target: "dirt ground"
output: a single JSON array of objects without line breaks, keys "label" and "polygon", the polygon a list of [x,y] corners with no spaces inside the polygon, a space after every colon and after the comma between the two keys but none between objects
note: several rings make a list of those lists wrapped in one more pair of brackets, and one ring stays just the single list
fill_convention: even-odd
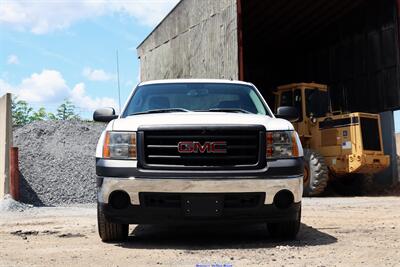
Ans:
[{"label": "dirt ground", "polygon": [[400,266],[400,197],[359,197],[355,198],[316,198],[303,200],[303,223],[297,241],[283,242],[271,239],[266,232],[265,225],[233,225],[181,226],[167,227],[140,225],[131,227],[131,235],[128,242],[120,244],[105,244],[100,241],[96,227],[96,211],[94,206],[87,206],[55,208],[33,208],[23,212],[4,212],[0,214],[0,266],[286,266],[290,265],[299,266]]}]

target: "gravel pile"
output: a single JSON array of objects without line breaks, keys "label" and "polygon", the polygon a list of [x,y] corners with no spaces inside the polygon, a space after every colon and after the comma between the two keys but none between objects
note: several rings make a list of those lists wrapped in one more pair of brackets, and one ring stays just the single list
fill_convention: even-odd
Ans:
[{"label": "gravel pile", "polygon": [[10,195],[6,195],[3,200],[0,200],[0,212],[9,211],[17,211],[21,212],[25,211],[25,210],[33,207],[33,206],[28,204],[22,203],[19,202],[14,200]]},{"label": "gravel pile", "polygon": [[39,121],[20,127],[14,129],[14,146],[19,147],[19,166],[21,174],[21,202],[28,203],[38,206],[62,206],[70,204],[94,202],[96,197],[95,150],[98,139],[106,125],[102,123],[75,121]]}]

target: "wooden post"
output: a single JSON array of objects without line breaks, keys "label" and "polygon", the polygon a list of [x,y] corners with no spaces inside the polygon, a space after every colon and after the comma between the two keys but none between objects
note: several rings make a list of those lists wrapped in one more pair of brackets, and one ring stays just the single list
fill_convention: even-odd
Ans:
[{"label": "wooden post", "polygon": [[10,150],[10,192],[13,199],[18,201],[20,198],[20,178],[19,173],[18,152],[18,148],[16,147],[11,147]]}]

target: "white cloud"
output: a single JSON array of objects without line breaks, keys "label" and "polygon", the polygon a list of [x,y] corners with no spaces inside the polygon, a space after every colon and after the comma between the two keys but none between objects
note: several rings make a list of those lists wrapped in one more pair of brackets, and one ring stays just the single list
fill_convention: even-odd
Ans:
[{"label": "white cloud", "polygon": [[13,90],[12,86],[4,81],[3,79],[0,79],[0,97],[4,95],[4,94],[8,92],[12,92]]},{"label": "white cloud", "polygon": [[98,98],[93,98],[87,95],[86,96],[85,84],[83,83],[78,83],[72,90],[70,94],[70,99],[78,106],[82,108],[84,108],[88,110],[94,110],[101,107],[112,107],[116,108],[118,106],[113,98],[106,97]]},{"label": "white cloud", "polygon": [[19,60],[17,56],[13,54],[12,54],[8,56],[7,60],[7,64],[10,64],[15,65],[19,64]]},{"label": "white cloud", "polygon": [[92,81],[107,81],[115,78],[115,75],[108,73],[101,69],[91,69],[90,67],[86,67],[82,72],[82,75],[88,79]]},{"label": "white cloud", "polygon": [[7,0],[0,3],[0,23],[15,27],[20,30],[27,29],[36,34],[42,34],[56,30],[69,27],[72,23],[80,20],[84,18],[94,17],[103,13],[102,8],[97,3],[97,1],[78,1],[74,0],[70,1],[53,1],[11,0]]},{"label": "white cloud", "polygon": [[72,89],[68,86],[61,73],[55,70],[44,70],[40,73],[34,73],[29,77],[24,79],[17,85],[12,85],[0,78],[0,95],[9,92],[15,94],[19,99],[27,101],[29,103],[44,105],[60,103],[63,99],[68,98],[78,107],[83,110],[92,111],[97,108],[106,106],[117,107],[116,103],[114,99],[107,97],[96,97],[94,98],[86,94],[85,86],[83,83],[79,83],[72,88]]},{"label": "white cloud", "polygon": [[166,16],[169,11],[180,1],[178,0],[129,0],[127,1],[110,1],[110,9],[122,13],[126,13],[131,16],[135,18],[140,22],[145,25],[149,26],[153,26],[160,22],[162,18]]},{"label": "white cloud", "polygon": [[69,0],[47,1],[17,0],[4,0],[0,2],[0,24],[11,26],[19,30],[28,30],[36,34],[43,34],[57,30],[67,28],[74,23],[82,20],[115,13],[128,15],[134,18],[143,25],[149,26],[153,26],[163,18],[179,0],[94,0]]},{"label": "white cloud", "polygon": [[1,81],[0,85],[8,91],[17,95],[20,99],[25,100],[29,102],[34,103],[54,102],[59,101],[66,97],[68,93],[68,87],[65,81],[62,76],[58,71],[52,70],[44,70],[40,73],[33,73],[30,77],[23,79],[19,85],[13,86],[9,84],[2,80]]}]

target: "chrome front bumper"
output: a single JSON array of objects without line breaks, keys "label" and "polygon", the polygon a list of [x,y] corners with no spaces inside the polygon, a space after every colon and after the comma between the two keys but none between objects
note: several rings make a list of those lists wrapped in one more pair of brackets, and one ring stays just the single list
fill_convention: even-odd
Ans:
[{"label": "chrome front bumper", "polygon": [[265,192],[266,195],[264,204],[272,204],[275,194],[282,190],[289,190],[293,194],[295,204],[301,201],[303,190],[303,176],[293,176],[289,177],[284,177],[280,179],[193,179],[162,179],[130,178],[102,177],[102,182],[98,192],[98,202],[108,204],[110,194],[115,191],[125,191],[130,197],[132,205],[139,205],[139,192],[146,192],[181,193],[238,193]]}]

